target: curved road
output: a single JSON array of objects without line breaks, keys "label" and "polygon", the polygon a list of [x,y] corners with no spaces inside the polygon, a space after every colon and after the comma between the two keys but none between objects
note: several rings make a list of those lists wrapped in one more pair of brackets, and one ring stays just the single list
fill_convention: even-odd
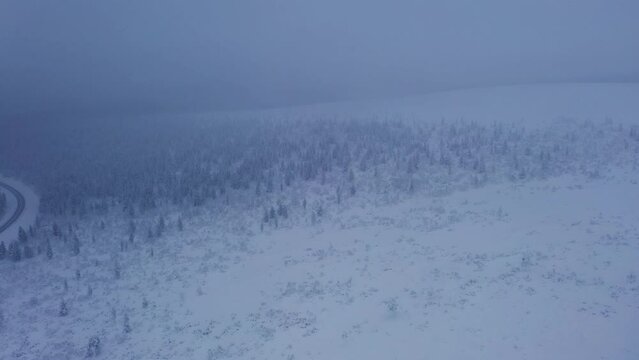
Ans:
[{"label": "curved road", "polygon": [[15,196],[17,200],[17,206],[14,212],[4,224],[0,224],[0,233],[1,233],[10,227],[20,216],[24,210],[25,206],[25,200],[23,195],[16,189],[12,186],[1,181],[0,182],[0,188],[5,188],[9,192]]}]

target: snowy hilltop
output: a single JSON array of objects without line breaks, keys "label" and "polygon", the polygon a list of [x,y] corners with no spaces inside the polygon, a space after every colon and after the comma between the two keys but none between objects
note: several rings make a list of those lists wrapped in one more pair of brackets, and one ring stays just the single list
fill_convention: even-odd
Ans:
[{"label": "snowy hilltop", "polygon": [[113,119],[86,126],[80,121],[26,123],[12,135],[0,134],[0,153],[17,154],[0,160],[0,170],[33,186],[39,197],[39,215],[23,222],[21,234],[3,235],[0,241],[0,359],[146,359],[157,358],[202,359],[481,359],[512,358],[637,359],[639,354],[634,335],[639,326],[639,84],[561,84],[475,89],[437,93],[419,97],[371,102],[323,104],[270,110]]}]

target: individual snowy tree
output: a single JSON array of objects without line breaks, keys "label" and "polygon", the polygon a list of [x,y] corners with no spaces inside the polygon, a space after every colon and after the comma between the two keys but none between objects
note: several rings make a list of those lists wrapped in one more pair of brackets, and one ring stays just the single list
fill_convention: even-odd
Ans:
[{"label": "individual snowy tree", "polygon": [[121,277],[121,269],[119,264],[120,263],[116,261],[114,267],[114,275],[115,279],[120,279]]},{"label": "individual snowy tree", "polygon": [[288,209],[286,205],[282,202],[279,202],[278,207],[278,215],[281,217],[285,219],[288,218]]},{"label": "individual snowy tree", "polygon": [[127,207],[126,211],[129,217],[131,217],[131,218],[135,216],[135,208],[133,204],[129,204]]},{"label": "individual snowy tree", "polygon": [[49,260],[52,259],[53,255],[53,252],[50,241],[51,240],[47,239],[46,244],[46,255]]},{"label": "individual snowy tree", "polygon": [[183,222],[181,217],[178,217],[177,227],[180,232],[184,230],[184,227]]},{"label": "individual snowy tree", "polygon": [[64,317],[68,315],[68,309],[67,304],[65,300],[62,300],[60,304],[58,315],[61,317]]},{"label": "individual snowy tree", "polygon": [[3,260],[6,256],[7,249],[6,248],[4,242],[0,242],[0,260]]},{"label": "individual snowy tree", "polygon": [[9,259],[14,262],[19,262],[22,258],[21,250],[17,241],[14,241],[9,244],[8,253]]},{"label": "individual snowy tree", "polygon": [[128,334],[129,333],[132,331],[130,324],[129,318],[128,314],[125,314],[123,324],[123,329],[124,333]]},{"label": "individual snowy tree", "polygon": [[166,226],[165,221],[163,216],[160,216],[156,226],[156,237],[161,237],[164,232]]},{"label": "individual snowy tree", "polygon": [[79,255],[80,251],[80,241],[78,237],[76,236],[74,236],[72,246],[72,254],[75,256]]},{"label": "individual snowy tree", "polygon": [[130,220],[128,225],[128,229],[127,231],[129,235],[134,235],[136,231],[136,225],[134,221],[132,220]]},{"label": "individual snowy tree", "polygon": [[87,296],[90,297],[92,296],[93,292],[93,290],[92,286],[89,285],[87,288]]},{"label": "individual snowy tree", "polygon": [[89,342],[87,348],[86,357],[88,358],[92,357],[96,357],[100,355],[101,351],[101,342],[99,337],[98,336],[94,336],[89,339]]},{"label": "individual snowy tree", "polygon": [[21,243],[26,243],[28,239],[28,237],[27,232],[23,229],[25,228],[19,227],[18,234],[18,239],[19,239]]},{"label": "individual snowy tree", "polygon": [[270,175],[267,177],[266,186],[266,192],[268,193],[272,193],[274,188],[274,185],[272,175]]},{"label": "individual snowy tree", "polygon": [[396,298],[391,298],[386,300],[385,299],[384,303],[388,312],[392,314],[394,314],[398,312],[399,306]]},{"label": "individual snowy tree", "polygon": [[59,237],[63,234],[62,233],[57,223],[54,223],[53,226],[53,234],[55,237]]}]

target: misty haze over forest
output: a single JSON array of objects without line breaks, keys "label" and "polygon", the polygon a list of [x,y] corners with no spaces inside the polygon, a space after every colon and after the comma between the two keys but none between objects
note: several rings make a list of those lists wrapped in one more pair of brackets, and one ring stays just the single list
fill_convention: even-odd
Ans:
[{"label": "misty haze over forest", "polygon": [[194,1],[183,3],[162,0],[151,3],[122,1],[98,2],[63,1],[57,2],[7,0],[0,3],[0,37],[2,81],[0,87],[2,116],[85,117],[91,115],[198,111],[271,107],[331,101],[403,96],[435,90],[536,82],[630,82],[639,80],[639,46],[637,41],[639,5],[634,1],[483,1],[324,1],[311,3],[291,1]]},{"label": "misty haze over forest", "polygon": [[0,2],[0,344],[0,359],[524,359],[638,359],[639,317],[639,21],[639,3],[632,1],[332,1],[64,1],[7,0]]}]

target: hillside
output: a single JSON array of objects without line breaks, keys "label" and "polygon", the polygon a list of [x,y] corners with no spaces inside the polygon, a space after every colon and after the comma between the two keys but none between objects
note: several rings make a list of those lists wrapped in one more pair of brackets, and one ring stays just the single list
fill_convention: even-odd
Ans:
[{"label": "hillside", "polygon": [[[96,130],[64,122],[44,129],[25,124],[23,141],[0,141],[0,149],[22,154],[14,159],[0,159],[0,165],[37,187],[42,209],[33,233],[19,248],[32,248],[35,256],[20,261],[0,260],[0,321],[0,359],[80,359],[88,356],[109,359],[189,358],[196,359],[491,359],[499,358],[592,359],[637,359],[639,352],[635,337],[639,316],[639,84],[562,84],[475,89],[437,93],[408,99],[325,104],[283,109],[104,121]],[[51,151],[37,153],[32,146],[54,132],[65,141],[48,140]]]}]

